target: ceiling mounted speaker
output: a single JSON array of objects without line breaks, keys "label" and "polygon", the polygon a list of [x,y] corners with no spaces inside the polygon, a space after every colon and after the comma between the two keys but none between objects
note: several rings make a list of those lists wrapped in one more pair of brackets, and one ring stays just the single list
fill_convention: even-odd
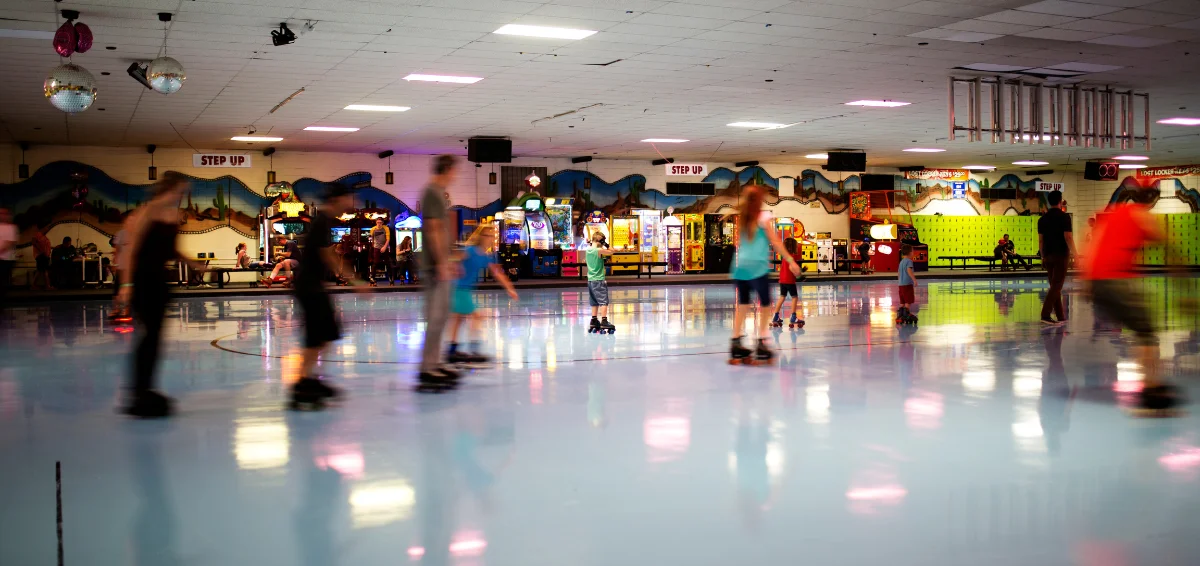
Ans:
[{"label": "ceiling mounted speaker", "polygon": [[582,156],[578,157],[575,157],[570,160],[574,164],[584,163],[589,162],[593,160],[593,156]]},{"label": "ceiling mounted speaker", "polygon": [[735,167],[754,167],[759,165],[759,161],[744,161],[735,163]]},{"label": "ceiling mounted speaker", "polygon": [[660,159],[654,160],[650,163],[655,166],[665,165],[670,163],[674,163],[674,158],[667,158],[665,159]]}]

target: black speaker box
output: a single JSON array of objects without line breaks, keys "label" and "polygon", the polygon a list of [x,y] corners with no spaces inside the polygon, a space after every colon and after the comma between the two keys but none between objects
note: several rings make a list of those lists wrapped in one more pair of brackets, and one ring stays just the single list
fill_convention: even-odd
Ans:
[{"label": "black speaker box", "polygon": [[468,142],[468,160],[477,163],[508,163],[512,161],[512,141],[508,139],[490,138],[470,138]]},{"label": "black speaker box", "polygon": [[826,170],[830,171],[851,172],[864,172],[866,169],[866,154],[855,152],[829,152],[827,161]]}]

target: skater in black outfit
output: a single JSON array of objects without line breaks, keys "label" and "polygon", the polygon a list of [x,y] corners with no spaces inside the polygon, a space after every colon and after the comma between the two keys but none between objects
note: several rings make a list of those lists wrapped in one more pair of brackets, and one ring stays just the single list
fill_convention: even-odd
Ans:
[{"label": "skater in black outfit", "polygon": [[119,277],[118,303],[132,306],[133,312],[142,332],[134,353],[133,376],[128,404],[122,409],[125,414],[145,418],[165,417],[173,413],[173,401],[155,389],[155,372],[160,352],[164,317],[168,296],[167,283],[163,272],[165,263],[171,260],[186,261],[194,271],[202,273],[206,270],[203,264],[186,259],[176,248],[179,220],[179,203],[189,185],[188,179],[177,172],[166,172],[161,181],[152,188],[153,194],[148,202],[126,220],[125,229],[128,240],[125,247]]},{"label": "skater in black outfit", "polygon": [[[337,398],[340,394],[337,389],[323,382],[316,376],[316,365],[322,351],[331,343],[341,338],[340,325],[329,294],[325,288],[326,273],[338,273],[340,261],[333,247],[331,229],[335,224],[335,218],[354,207],[350,189],[340,184],[331,184],[326,187],[325,204],[319,207],[308,228],[305,246],[300,252],[300,269],[294,274],[293,287],[296,301],[303,315],[303,347],[301,357],[299,379],[291,388],[291,407],[296,408],[303,406],[320,406],[327,400]],[[357,280],[349,283],[362,290],[368,289],[365,281]]]}]

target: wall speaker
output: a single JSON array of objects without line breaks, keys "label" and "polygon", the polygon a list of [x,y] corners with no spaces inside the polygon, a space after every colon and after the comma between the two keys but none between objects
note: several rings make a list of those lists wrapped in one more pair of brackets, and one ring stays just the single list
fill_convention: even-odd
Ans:
[{"label": "wall speaker", "polygon": [[1084,177],[1087,180],[1099,181],[1116,180],[1119,178],[1119,164],[1116,162],[1086,162]]}]

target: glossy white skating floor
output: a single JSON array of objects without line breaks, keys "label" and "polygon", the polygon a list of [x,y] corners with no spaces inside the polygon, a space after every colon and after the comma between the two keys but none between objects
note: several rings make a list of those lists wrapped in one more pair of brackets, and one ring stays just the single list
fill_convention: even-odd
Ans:
[{"label": "glossy white skating floor", "polygon": [[[180,400],[181,415],[166,422],[134,422],[114,414],[134,335],[106,324],[104,302],[22,307],[0,315],[0,565],[58,564],[55,464],[60,461],[63,565],[510,565],[514,566],[711,565],[1200,565],[1200,416],[1153,421],[1131,419],[1120,407],[1140,376],[1124,338],[1093,318],[1090,304],[1072,295],[1067,328],[1044,332],[1037,323],[1041,282],[930,282],[918,290],[920,327],[896,329],[892,321],[894,284],[804,285],[808,325],[803,332],[775,331],[771,340],[783,358],[776,368],[744,368],[725,365],[733,297],[729,286],[613,288],[615,336],[588,335],[585,289],[524,291],[519,302],[485,293],[487,343],[499,357],[495,368],[473,373],[457,393],[418,396],[409,389],[423,329],[418,295],[339,296],[347,335],[322,370],[349,392],[346,404],[321,413],[287,413],[282,408],[298,333],[291,299],[182,300],[169,313],[170,338],[161,386]],[[1196,280],[1146,282],[1160,320],[1165,370],[1199,394],[1200,336],[1196,319],[1172,308],[1178,292],[1196,292]]]}]

